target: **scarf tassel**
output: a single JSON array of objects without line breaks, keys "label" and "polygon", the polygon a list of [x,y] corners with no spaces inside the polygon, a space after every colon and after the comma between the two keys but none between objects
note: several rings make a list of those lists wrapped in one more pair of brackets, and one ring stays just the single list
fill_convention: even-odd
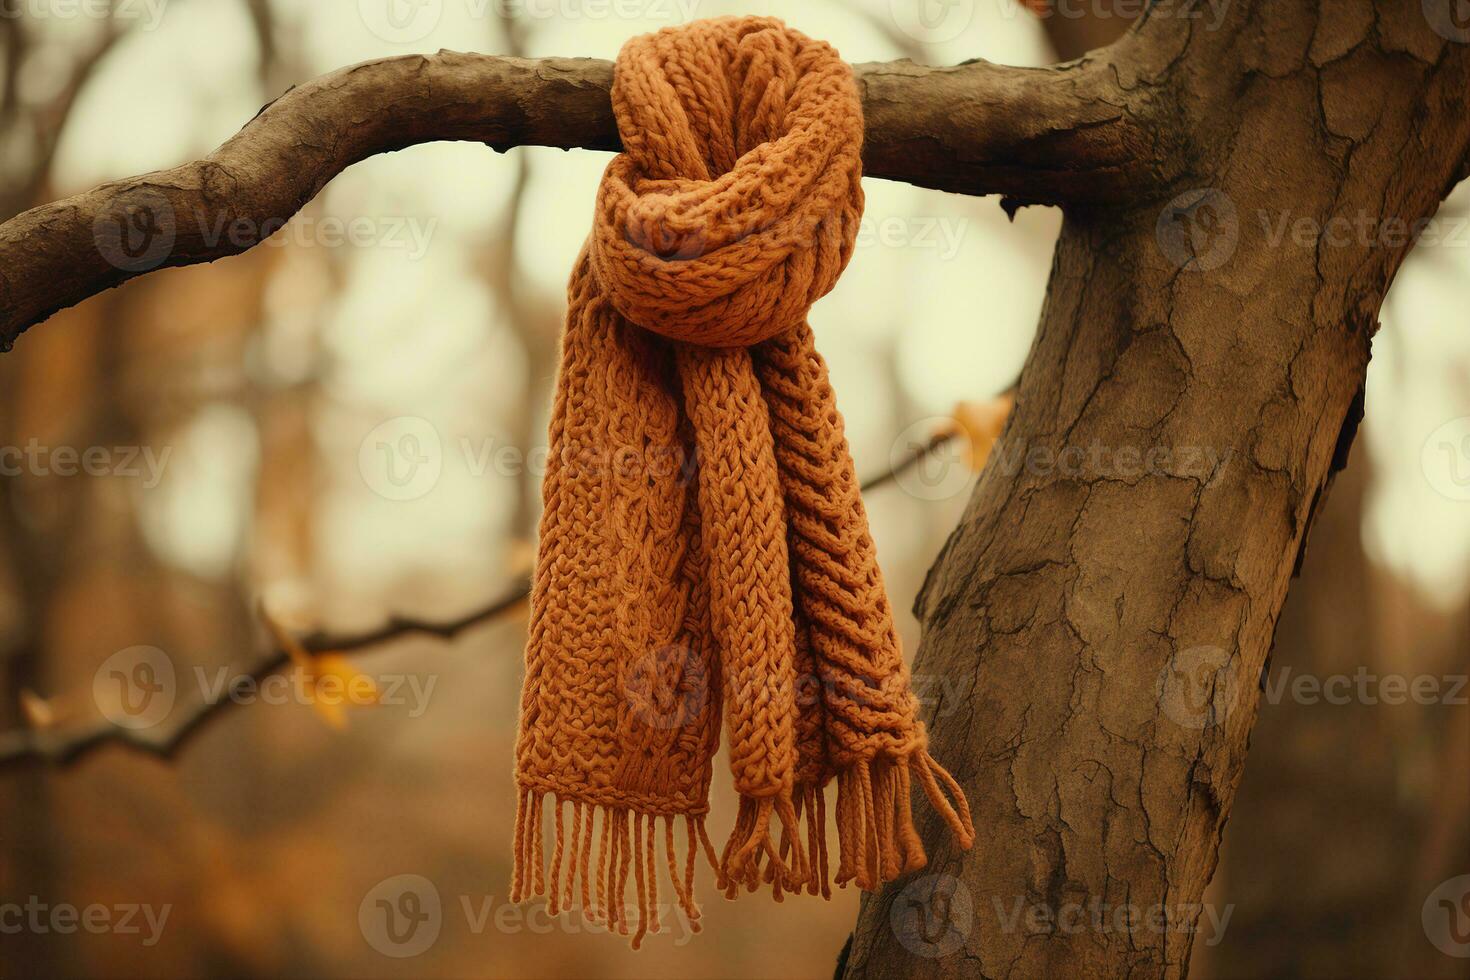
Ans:
[{"label": "scarf tassel", "polygon": [[976,838],[967,801],[956,780],[922,747],[910,754],[893,759],[860,760],[838,774],[837,822],[839,863],[834,881],[841,887],[852,881],[861,889],[873,891],[900,875],[925,868],[928,859],[914,825],[910,797],[912,783],[916,778],[933,809],[944,819],[962,850],[969,850]]},{"label": "scarf tassel", "polygon": [[[686,852],[681,870],[674,831],[675,815],[641,813],[630,808],[586,803],[555,794],[524,790],[518,802],[515,829],[515,857],[510,899],[516,904],[537,896],[547,897],[547,913],[555,917],[576,907],[575,899],[580,893],[580,907],[587,920],[629,937],[633,948],[638,950],[647,934],[661,932],[660,912],[658,844],[662,836],[665,864],[677,903],[694,933],[701,931],[701,910],[693,899],[696,855],[701,849],[712,866],[717,864],[704,824],[704,815],[684,815]],[[544,827],[548,799],[555,828],[548,879]],[[636,920],[630,922],[628,898],[630,871]],[[594,844],[600,835],[600,840],[595,867],[593,863]],[[564,815],[570,809],[570,834]]]},{"label": "scarf tassel", "polygon": [[[760,798],[742,797],[735,826],[722,855],[717,871],[727,898],[734,898],[742,884],[752,893],[763,884],[771,884],[774,901],[783,902],[786,891],[800,891],[810,876],[807,852],[799,840],[800,825],[792,795],[789,791],[776,797]],[[771,838],[771,821],[774,816],[780,823],[779,843]]]},{"label": "scarf tassel", "polygon": [[[716,874],[716,886],[729,898],[770,884],[774,900],[783,902],[786,892],[831,896],[825,794],[821,786],[802,783],[791,793],[765,798],[742,797],[734,829],[718,860],[706,831],[704,815],[684,815],[685,858],[680,866],[674,828],[676,815],[643,813],[629,808],[581,802],[552,793],[523,790],[517,805],[512,903],[544,895],[551,915],[572,911],[580,882],[580,906],[587,919],[630,938],[635,950],[649,933],[660,933],[658,841],[662,838],[666,870],[677,904],[695,933],[701,930],[701,911],[693,896],[697,855],[702,852]],[[837,775],[836,821],[839,861],[834,881],[844,888],[849,881],[870,892],[903,874],[925,868],[928,859],[914,825],[910,797],[915,780],[964,850],[973,845],[975,834],[969,806],[957,781],[922,747],[897,759],[860,760]],[[544,830],[548,797],[555,829],[548,879]],[[631,872],[637,920],[629,922],[628,893]],[[601,819],[596,867],[591,861]]]}]

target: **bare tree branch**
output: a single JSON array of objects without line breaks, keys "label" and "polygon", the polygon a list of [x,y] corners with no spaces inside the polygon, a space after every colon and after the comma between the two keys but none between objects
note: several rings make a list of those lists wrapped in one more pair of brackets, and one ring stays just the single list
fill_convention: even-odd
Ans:
[{"label": "bare tree branch", "polygon": [[[519,144],[615,151],[620,146],[609,99],[613,64],[593,59],[523,59],[445,52],[365,62],[296,87],[263,109],[243,130],[202,161],[113,183],[25,212],[0,226],[0,349],[8,349],[23,330],[58,311],[152,269],[201,263],[245,251],[271,235],[343,169],[373,155],[439,139],[478,141],[502,151]],[[1004,194],[1028,203],[1093,203],[1130,198],[1159,170],[1157,141],[1141,123],[1150,108],[1122,88],[1107,63],[1089,60],[1055,69],[1022,69],[975,62],[949,68],[927,68],[904,61],[857,66],[867,117],[866,168],[870,175],[966,194]]]},{"label": "bare tree branch", "polygon": [[[182,720],[167,730],[159,726],[136,729],[122,728],[104,719],[84,728],[64,731],[44,730],[16,731],[0,736],[0,768],[28,761],[67,766],[105,744],[114,743],[165,759],[173,758],[207,722],[236,703],[225,690],[214,698],[201,688],[173,709]],[[395,616],[381,626],[365,633],[338,635],[316,632],[300,640],[302,648],[312,653],[360,651],[417,633],[449,641],[475,626],[494,620],[521,605],[529,593],[529,583],[523,583],[495,601],[454,619],[441,621]],[[257,683],[291,665],[292,657],[279,643],[236,676],[236,685],[245,676]]]},{"label": "bare tree branch", "polygon": [[[212,697],[201,687],[172,711],[179,721],[167,729],[157,726],[139,729],[122,728],[105,719],[83,728],[67,730],[38,729],[13,731],[0,736],[0,769],[27,763],[44,763],[65,767],[104,745],[114,743],[164,759],[172,759],[206,723],[237,703],[225,690]],[[524,581],[497,599],[456,618],[441,621],[394,615],[374,630],[355,634],[337,635],[319,631],[299,639],[300,647],[310,653],[348,653],[378,647],[411,635],[423,635],[449,641],[476,626],[492,621],[518,608],[530,595],[530,582]],[[940,432],[896,463],[891,469],[863,483],[864,492],[891,482],[961,435],[958,430]],[[278,643],[236,675],[236,684],[244,677],[256,683],[289,667],[293,661],[285,643]]]}]

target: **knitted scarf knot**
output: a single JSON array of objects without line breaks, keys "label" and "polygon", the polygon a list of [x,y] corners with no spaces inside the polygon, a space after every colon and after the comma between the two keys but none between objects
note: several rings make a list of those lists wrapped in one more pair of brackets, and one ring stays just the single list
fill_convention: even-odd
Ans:
[{"label": "knitted scarf knot", "polygon": [[634,39],[621,52],[612,100],[626,150],[608,168],[599,192],[591,250],[592,267],[618,311],[629,321],[676,340],[717,347],[750,346],[785,332],[803,321],[812,304],[831,289],[851,255],[863,206],[861,175],[862,113],[851,71],[830,46],[785,29],[775,20],[753,18],[712,22]]},{"label": "knitted scarf knot", "polygon": [[[850,258],[861,214],[862,111],[851,70],[831,48],[766,17],[711,19],[633,39],[617,60],[611,99],[626,150],[609,164],[598,193],[593,231],[573,271],[550,440],[517,755],[518,806],[513,900],[546,893],[553,915],[580,899],[585,914],[627,934],[630,916],[624,906],[630,867],[636,884],[635,948],[658,925],[659,837],[678,904],[698,928],[693,881],[697,853],[703,851],[728,897],[743,887],[830,895],[825,787],[836,781],[837,882],[872,889],[927,860],[911,819],[911,787],[916,782],[965,848],[975,835],[960,786],[929,756],[827,371],[805,319],[811,305],[830,290]],[[724,852],[717,858],[704,825],[722,715],[739,813]],[[543,839],[548,816],[556,832],[548,879]],[[683,818],[684,861],[677,861],[676,819]]]}]

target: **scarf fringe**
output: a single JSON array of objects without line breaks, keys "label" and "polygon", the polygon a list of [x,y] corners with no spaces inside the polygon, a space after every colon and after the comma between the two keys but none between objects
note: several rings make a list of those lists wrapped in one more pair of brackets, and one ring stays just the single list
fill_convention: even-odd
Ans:
[{"label": "scarf fringe", "polygon": [[861,889],[871,891],[904,874],[926,867],[927,857],[914,825],[910,795],[913,782],[916,778],[932,808],[943,818],[963,851],[974,845],[975,833],[968,803],[959,784],[923,747],[906,756],[891,760],[862,760],[837,774],[838,792],[836,818],[839,842],[839,862],[835,880],[840,887],[852,881]]},{"label": "scarf fringe", "polygon": [[[735,826],[723,852],[719,869],[720,885],[728,898],[734,898],[742,884],[749,891],[754,892],[763,884],[771,884],[774,901],[783,902],[786,891],[800,891],[811,877],[807,855],[811,851],[810,841],[804,849],[799,838],[800,826],[792,794],[788,792],[777,797],[765,798],[742,797]],[[779,844],[771,836],[771,820],[774,815],[780,822]]]},{"label": "scarf fringe", "polygon": [[[633,949],[639,949],[646,935],[662,931],[659,913],[658,841],[662,837],[666,870],[677,902],[694,932],[701,931],[701,910],[693,898],[696,855],[702,849],[712,867],[718,867],[702,816],[684,815],[686,848],[682,869],[679,864],[674,829],[676,815],[643,813],[630,808],[587,803],[557,794],[522,789],[518,802],[515,827],[515,857],[510,899],[514,904],[545,895],[548,914],[555,916],[579,906],[587,920],[629,937]],[[547,882],[544,826],[548,799],[554,814],[555,833]],[[637,921],[630,924],[626,898],[631,868]],[[600,840],[595,868],[591,859],[600,816]],[[571,815],[569,836],[564,816],[569,809]]]},{"label": "scarf fringe", "polygon": [[[512,903],[546,895],[550,916],[573,910],[580,883],[580,908],[589,921],[630,937],[635,950],[649,933],[660,933],[658,840],[662,837],[665,869],[677,902],[694,932],[701,931],[701,909],[693,899],[696,856],[702,851],[716,875],[716,886],[729,898],[770,884],[774,900],[783,901],[787,891],[831,897],[825,791],[817,785],[803,784],[788,794],[767,798],[742,797],[734,828],[718,860],[706,831],[704,815],[685,815],[685,854],[681,868],[674,831],[676,815],[645,813],[631,808],[585,803],[558,794],[522,789],[517,805]],[[835,880],[841,888],[852,882],[867,891],[927,865],[927,857],[913,822],[910,794],[915,779],[936,812],[943,818],[963,850],[973,846],[975,834],[968,803],[957,781],[922,747],[896,760],[862,760],[837,774],[836,821],[839,857]],[[546,801],[550,798],[555,828],[548,878],[544,829]],[[629,923],[626,903],[631,868],[636,902],[637,922]],[[601,841],[594,868],[592,854],[599,815]],[[565,819],[570,808],[570,834]]]}]

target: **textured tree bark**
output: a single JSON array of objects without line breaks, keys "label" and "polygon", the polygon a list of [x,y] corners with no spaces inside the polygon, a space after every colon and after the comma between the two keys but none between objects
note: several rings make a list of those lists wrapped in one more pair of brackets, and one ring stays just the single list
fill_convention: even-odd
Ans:
[{"label": "textured tree bark", "polygon": [[1067,210],[1038,336],[1021,380],[1015,415],[916,604],[924,630],[915,673],[956,678],[963,704],[934,710],[933,751],[964,783],[980,838],[971,853],[956,853],[933,820],[923,829],[931,867],[868,898],[838,972],[848,977],[1182,976],[1244,760],[1273,629],[1313,516],[1353,437],[1379,304],[1409,245],[1408,233],[1468,171],[1470,45],[1420,0],[1289,2],[1234,2],[1214,30],[1199,18],[1152,15],[1118,44],[1091,57],[1110,65],[1122,87],[1170,113],[1187,143],[1185,171],[1157,201]]}]

